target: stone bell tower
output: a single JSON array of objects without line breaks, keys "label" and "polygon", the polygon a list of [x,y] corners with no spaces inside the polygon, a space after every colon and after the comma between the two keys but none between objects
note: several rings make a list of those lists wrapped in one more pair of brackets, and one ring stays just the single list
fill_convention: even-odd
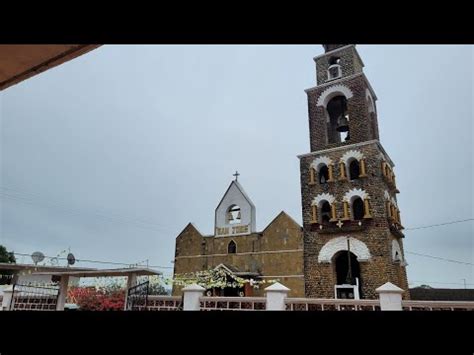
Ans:
[{"label": "stone bell tower", "polygon": [[377,298],[375,289],[389,281],[405,290],[404,298],[409,298],[408,287],[402,241],[404,237],[396,196],[399,192],[396,186],[393,163],[379,141],[376,104],[377,97],[363,71],[364,65],[354,45],[324,45],[325,53],[314,58],[316,65],[316,86],[306,90],[309,108],[310,153],[299,156],[300,164],[304,239],[304,261],[305,293],[307,297],[328,298]]}]

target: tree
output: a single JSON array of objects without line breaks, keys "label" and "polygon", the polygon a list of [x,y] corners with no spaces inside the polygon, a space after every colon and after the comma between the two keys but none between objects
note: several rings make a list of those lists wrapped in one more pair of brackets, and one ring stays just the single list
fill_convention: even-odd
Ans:
[{"label": "tree", "polygon": [[8,252],[6,248],[2,245],[0,245],[0,262],[5,263],[16,263],[16,259],[13,253],[14,252]]},{"label": "tree", "polygon": [[[16,263],[16,259],[13,253],[14,252],[8,252],[6,248],[2,245],[0,245],[0,262],[3,263]],[[12,278],[13,272],[14,271],[6,270],[0,274],[0,285],[9,284],[10,284]]]}]

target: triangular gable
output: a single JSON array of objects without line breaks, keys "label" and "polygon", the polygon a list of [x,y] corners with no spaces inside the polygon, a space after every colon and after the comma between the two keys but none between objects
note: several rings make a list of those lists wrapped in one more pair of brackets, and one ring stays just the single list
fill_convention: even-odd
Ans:
[{"label": "triangular gable", "polygon": [[255,208],[255,206],[243,188],[236,180],[233,180],[230,184],[220,201],[215,210],[217,211],[217,210],[220,206],[224,200],[229,191],[233,184],[234,185],[235,185],[250,205],[254,208]]},{"label": "triangular gable", "polygon": [[281,211],[265,228],[262,232],[263,233],[273,224],[279,219],[282,218],[286,218],[288,219],[299,228],[302,229],[302,226],[298,223],[289,215],[284,211]]}]

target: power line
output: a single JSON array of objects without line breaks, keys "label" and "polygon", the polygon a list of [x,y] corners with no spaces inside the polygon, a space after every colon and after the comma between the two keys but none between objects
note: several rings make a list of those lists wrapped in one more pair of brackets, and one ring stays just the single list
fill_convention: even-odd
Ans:
[{"label": "power line", "polygon": [[453,224],[465,222],[474,220],[474,218],[471,218],[467,219],[448,222],[437,224],[423,226],[410,228],[405,228],[405,230],[413,230],[429,228],[440,226],[448,225]]},{"label": "power line", "polygon": [[[86,259],[76,259],[77,262],[85,262],[101,264],[119,265],[124,266],[136,265],[138,264],[130,263],[126,263],[107,261],[94,260]],[[173,269],[173,267],[154,265],[148,265],[148,267],[152,268],[169,269]],[[58,257],[46,256],[44,257],[50,259],[67,260],[67,258],[63,257]],[[21,253],[14,252],[13,254],[23,256],[31,256],[31,254]]]},{"label": "power line", "polygon": [[471,263],[457,260],[449,259],[441,257],[424,254],[413,252],[405,251],[406,254],[411,254],[424,257],[431,258],[444,261],[455,263],[469,265],[473,265],[474,267],[474,263]]}]

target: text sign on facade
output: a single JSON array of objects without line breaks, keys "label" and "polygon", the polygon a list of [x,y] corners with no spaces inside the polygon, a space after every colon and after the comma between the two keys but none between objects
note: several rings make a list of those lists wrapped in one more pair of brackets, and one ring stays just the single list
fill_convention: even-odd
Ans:
[{"label": "text sign on facade", "polygon": [[244,234],[249,233],[249,225],[240,225],[242,226],[222,227],[216,227],[216,236],[224,236],[231,235]]}]

